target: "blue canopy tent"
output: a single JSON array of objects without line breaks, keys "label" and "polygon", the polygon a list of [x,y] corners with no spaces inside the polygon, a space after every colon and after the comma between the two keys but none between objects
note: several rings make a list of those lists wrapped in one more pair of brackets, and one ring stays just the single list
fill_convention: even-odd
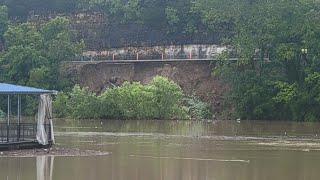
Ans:
[{"label": "blue canopy tent", "polygon": [[[51,97],[47,95],[58,93],[56,91],[46,90],[32,87],[16,85],[3,83],[0,83],[0,95],[7,96],[7,120],[6,125],[0,125],[0,148],[6,148],[13,149],[9,146],[14,146],[14,148],[18,148],[21,146],[26,147],[27,145],[31,145],[30,147],[40,144],[44,144],[40,142],[40,140],[37,141],[39,132],[39,120],[37,124],[36,123],[22,124],[21,121],[21,95],[39,95],[40,97],[38,113],[44,114],[40,110],[40,105],[47,103],[41,103],[41,98],[50,97],[50,109],[51,107]],[[14,124],[10,122],[11,116],[11,99],[15,94],[17,97],[17,122],[18,123]],[[34,127],[37,127],[37,137],[30,137],[35,136]],[[31,126],[33,133],[28,132]],[[43,117],[38,115],[38,119]],[[52,127],[50,123],[50,130]]]}]

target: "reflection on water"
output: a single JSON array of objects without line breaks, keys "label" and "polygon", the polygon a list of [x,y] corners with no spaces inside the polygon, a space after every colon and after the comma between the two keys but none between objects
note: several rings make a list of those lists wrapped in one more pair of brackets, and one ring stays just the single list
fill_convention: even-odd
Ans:
[{"label": "reflection on water", "polygon": [[320,141],[318,137],[320,130],[320,124],[315,123],[277,122],[243,122],[239,123],[228,121],[208,122],[190,121],[86,121],[60,120],[56,122],[57,146],[107,151],[112,153],[108,155],[96,157],[47,157],[43,156],[34,158],[0,158],[0,179],[47,180],[61,180],[65,179],[84,180],[92,179],[129,180],[236,180],[320,180],[320,172],[318,168],[320,164]]},{"label": "reflection on water", "polygon": [[53,171],[54,163],[54,156],[39,156],[37,157],[36,158],[36,166],[37,176],[37,180],[52,180]]}]

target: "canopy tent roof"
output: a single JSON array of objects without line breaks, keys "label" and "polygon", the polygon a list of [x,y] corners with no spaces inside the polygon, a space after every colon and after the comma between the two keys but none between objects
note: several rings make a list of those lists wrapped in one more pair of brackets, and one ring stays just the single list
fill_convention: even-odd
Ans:
[{"label": "canopy tent roof", "polygon": [[32,87],[16,85],[3,83],[0,83],[0,94],[5,94],[9,95],[10,94],[56,94],[56,91],[48,90],[41,89]]},{"label": "canopy tent roof", "polygon": [[[0,95],[7,95],[7,124],[0,123],[1,128],[0,129],[0,148],[5,145],[8,149],[14,146],[25,145],[24,143],[37,142],[34,146],[41,144],[42,145],[47,145],[54,142],[54,137],[52,123],[52,111],[51,107],[52,101],[50,94],[56,94],[58,91],[46,90],[32,87],[16,85],[4,83],[0,83]],[[25,128],[26,124],[21,125],[21,95],[40,95],[39,101],[37,121],[37,125],[30,123],[28,125],[32,126]],[[17,123],[11,124],[10,120],[11,118],[11,96],[17,95]],[[33,131],[27,132],[28,135],[25,139],[25,130],[29,129],[33,129]],[[45,127],[45,121],[49,121],[49,129]],[[36,138],[34,133],[34,126],[37,131]]]}]

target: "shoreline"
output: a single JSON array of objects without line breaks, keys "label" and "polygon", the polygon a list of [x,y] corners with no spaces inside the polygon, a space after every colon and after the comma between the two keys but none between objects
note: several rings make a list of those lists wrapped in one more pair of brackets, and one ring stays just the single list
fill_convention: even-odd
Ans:
[{"label": "shoreline", "polygon": [[0,151],[0,158],[17,157],[28,157],[47,156],[67,157],[77,157],[96,156],[105,156],[110,154],[112,153],[104,151],[88,150],[83,150],[76,148],[69,148],[51,147],[53,148],[37,149],[24,149],[20,150],[4,151]]}]

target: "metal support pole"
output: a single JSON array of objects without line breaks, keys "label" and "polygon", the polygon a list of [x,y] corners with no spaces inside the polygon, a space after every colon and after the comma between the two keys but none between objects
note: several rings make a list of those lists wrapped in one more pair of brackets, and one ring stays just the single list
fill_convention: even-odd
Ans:
[{"label": "metal support pole", "polygon": [[18,142],[20,138],[21,125],[20,122],[21,124],[21,97],[22,96],[18,95],[18,113],[17,111],[18,117],[18,127],[17,132],[18,130],[17,137]]},{"label": "metal support pole", "polygon": [[7,142],[9,142],[9,136],[10,132],[9,134],[10,128],[10,115],[11,111],[10,107],[11,109],[10,105],[11,107],[10,102],[10,95],[8,95],[8,99],[7,110],[8,110],[7,115],[7,119],[8,117],[7,122]]}]

